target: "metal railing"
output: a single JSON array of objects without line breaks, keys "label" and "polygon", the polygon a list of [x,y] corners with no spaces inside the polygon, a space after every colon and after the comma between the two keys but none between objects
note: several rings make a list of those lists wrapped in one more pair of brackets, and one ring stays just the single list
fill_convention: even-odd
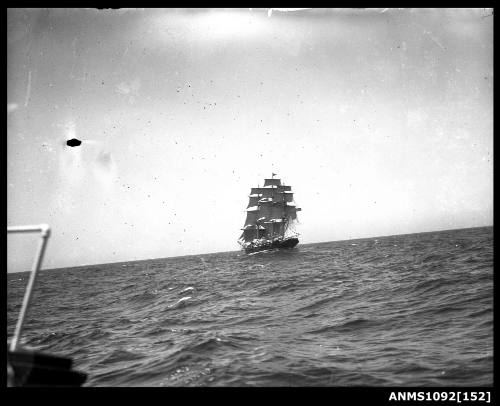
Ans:
[{"label": "metal railing", "polygon": [[18,320],[16,326],[13,338],[10,344],[10,351],[15,351],[18,345],[22,331],[23,326],[29,306],[30,301],[38,270],[40,269],[48,239],[50,236],[50,227],[46,224],[40,224],[42,225],[24,226],[17,226],[7,227],[7,233],[20,233],[41,232],[41,238],[36,257],[33,264],[23,300]]}]

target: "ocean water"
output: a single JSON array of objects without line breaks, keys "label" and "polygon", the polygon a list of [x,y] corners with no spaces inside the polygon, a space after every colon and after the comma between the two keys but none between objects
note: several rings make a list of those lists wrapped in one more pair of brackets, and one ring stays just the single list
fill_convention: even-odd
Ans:
[{"label": "ocean water", "polygon": [[[479,228],[300,245],[289,251],[272,251],[246,255],[242,251],[41,271],[24,333],[25,344],[45,351],[74,358],[75,368],[90,374],[85,386],[465,386],[493,386],[493,227]],[[29,273],[8,274],[7,335],[12,335]]]}]

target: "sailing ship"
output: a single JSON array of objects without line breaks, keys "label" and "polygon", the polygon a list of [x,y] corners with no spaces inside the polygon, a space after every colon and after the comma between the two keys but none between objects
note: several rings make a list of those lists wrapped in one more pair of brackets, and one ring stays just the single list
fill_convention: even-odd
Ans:
[{"label": "sailing ship", "polygon": [[277,174],[272,173],[272,177],[264,180],[264,186],[251,188],[248,205],[246,211],[247,214],[244,226],[238,242],[247,253],[277,248],[293,248],[299,243],[298,234],[295,229],[295,225],[297,221],[297,212],[302,210],[295,205],[293,198],[293,193],[290,186],[282,184],[280,179],[273,177]]}]

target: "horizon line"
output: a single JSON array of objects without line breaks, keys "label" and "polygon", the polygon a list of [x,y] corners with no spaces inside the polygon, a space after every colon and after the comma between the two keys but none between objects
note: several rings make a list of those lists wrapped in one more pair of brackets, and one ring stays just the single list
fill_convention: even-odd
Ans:
[{"label": "horizon line", "polygon": [[[41,268],[40,271],[54,271],[64,269],[71,269],[95,266],[121,264],[131,262],[141,262],[165,259],[190,257],[194,256],[207,255],[222,254],[236,252],[242,252],[241,248],[236,250],[210,252],[162,257],[153,258],[137,259],[128,260],[113,262],[77,265],[67,267],[49,268]],[[304,243],[301,244],[302,246],[314,244],[320,244],[334,242],[339,242],[378,238],[383,238],[408,235],[450,231],[465,230],[479,228],[493,227],[493,224],[489,225],[477,226],[461,228],[443,229],[423,231],[412,233],[408,233],[384,235],[351,238],[338,240],[322,241],[316,241]],[[29,273],[32,271],[17,271],[7,272],[7,274],[20,273]]]}]

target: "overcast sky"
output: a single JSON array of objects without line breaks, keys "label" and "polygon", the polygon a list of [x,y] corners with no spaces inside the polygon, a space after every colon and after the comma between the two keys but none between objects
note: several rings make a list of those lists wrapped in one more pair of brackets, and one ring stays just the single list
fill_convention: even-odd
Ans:
[{"label": "overcast sky", "polygon": [[[210,10],[178,10],[12,9],[8,11],[7,64],[8,225],[48,223],[53,229],[43,268],[53,268],[234,250],[244,222],[249,191],[274,172],[293,188],[299,212],[301,243],[306,243],[489,225],[493,222],[493,18],[490,10],[397,10],[393,9],[273,11],[270,17],[267,9]],[[29,270],[36,247],[36,237],[8,236],[8,272]],[[65,140],[75,137],[84,141],[79,148],[66,147]]]}]

